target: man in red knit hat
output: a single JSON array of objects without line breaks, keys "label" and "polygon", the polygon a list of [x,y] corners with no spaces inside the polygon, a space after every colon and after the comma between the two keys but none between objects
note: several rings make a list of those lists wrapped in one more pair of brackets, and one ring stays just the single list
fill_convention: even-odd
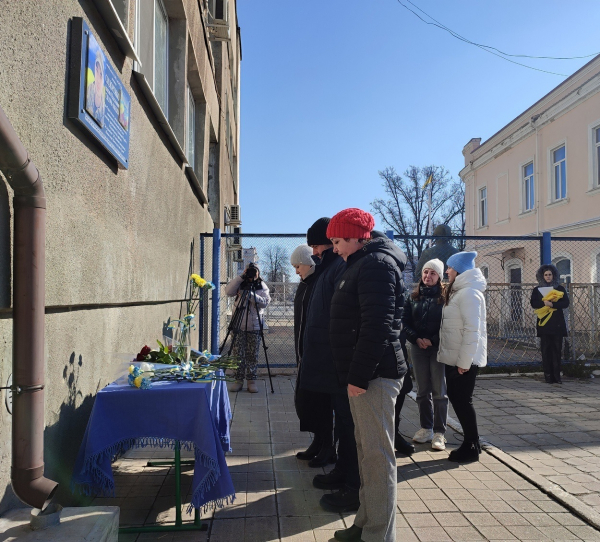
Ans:
[{"label": "man in red knit hat", "polygon": [[405,290],[402,275],[406,262],[406,256],[392,241],[384,237],[371,238],[374,220],[370,213],[351,207],[340,212],[332,218],[327,229],[327,237],[332,240],[334,251],[346,261],[346,269],[337,286],[331,302],[330,323],[330,336],[332,352],[340,384],[346,386],[354,423],[361,484],[359,494],[360,505],[353,524],[350,528],[335,532],[335,538],[342,541],[395,542],[395,531],[397,476],[394,448],[394,406],[407,370],[400,342],[401,320]]}]

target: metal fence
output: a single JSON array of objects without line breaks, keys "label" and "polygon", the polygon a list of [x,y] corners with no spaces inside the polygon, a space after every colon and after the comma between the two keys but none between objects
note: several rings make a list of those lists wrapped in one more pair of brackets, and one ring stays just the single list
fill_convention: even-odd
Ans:
[{"label": "metal fence", "polygon": [[[571,306],[566,315],[570,334],[565,342],[564,359],[579,359],[597,360],[600,356],[600,239],[578,238],[554,238],[530,237],[455,237],[449,240],[458,250],[474,250],[478,252],[477,263],[489,282],[486,294],[488,334],[488,364],[492,366],[516,366],[541,363],[541,359],[535,324],[535,316],[530,305],[531,292],[536,283],[535,274],[542,261],[552,261],[558,268],[571,300]],[[223,340],[232,315],[233,298],[227,297],[224,291],[225,285],[251,262],[256,263],[269,287],[272,300],[265,312],[265,337],[271,367],[295,368],[293,324],[293,301],[299,279],[289,261],[291,253],[298,245],[306,242],[305,234],[223,234],[219,239],[218,250],[214,250],[212,235],[202,235],[200,242],[200,274],[214,283],[215,271],[219,271],[219,283],[218,306],[213,308],[206,295],[200,309],[200,349],[215,347],[214,342]],[[412,288],[413,279],[410,262],[404,275],[407,287]],[[396,238],[395,242],[405,251],[407,239]],[[259,363],[264,366],[264,353],[261,347]],[[218,265],[213,266],[213,254],[218,254]],[[426,248],[431,239],[426,238]]]}]

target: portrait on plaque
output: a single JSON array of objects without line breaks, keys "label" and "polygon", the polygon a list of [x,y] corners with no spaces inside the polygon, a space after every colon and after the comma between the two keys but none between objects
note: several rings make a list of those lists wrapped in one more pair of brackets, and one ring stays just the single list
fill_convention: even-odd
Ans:
[{"label": "portrait on plaque", "polygon": [[130,98],[128,94],[122,89],[120,89],[119,96],[119,114],[118,119],[120,124],[125,131],[128,131],[129,124],[130,106]]},{"label": "portrait on plaque", "polygon": [[90,34],[89,39],[87,54],[86,87],[86,110],[98,124],[100,127],[104,127],[105,105],[106,98],[105,81],[105,67],[106,61],[102,52],[94,36]]}]

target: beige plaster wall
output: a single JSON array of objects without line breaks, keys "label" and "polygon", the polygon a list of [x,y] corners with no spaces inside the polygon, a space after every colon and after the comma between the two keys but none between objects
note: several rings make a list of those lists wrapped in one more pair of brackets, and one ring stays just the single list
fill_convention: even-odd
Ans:
[{"label": "beige plaster wall", "polygon": [[[47,197],[46,304],[50,308],[46,318],[47,371],[46,392],[46,471],[61,483],[60,502],[69,503],[68,486],[72,466],[96,391],[111,381],[127,359],[120,354],[137,352],[144,344],[154,345],[168,316],[179,317],[181,305],[175,301],[184,298],[189,271],[198,272],[199,233],[211,231],[214,224],[207,207],[201,205],[184,173],[183,164],[175,154],[154,117],[138,85],[132,79],[133,61],[123,56],[91,1],[57,0],[42,3],[31,0],[0,0],[0,102],[43,177]],[[70,19],[83,16],[131,95],[130,169],[122,171],[89,136],[66,118]],[[12,327],[10,285],[12,193],[1,178],[0,201],[0,380],[3,385],[12,370]],[[9,485],[11,418],[0,404],[0,513],[16,504]],[[207,85],[207,108],[218,139],[223,131],[218,124],[219,114],[213,72],[209,69],[206,49],[202,50],[203,40],[193,39],[197,57],[202,58],[201,74]],[[232,186],[223,188],[220,206],[233,203]],[[82,309],[81,304],[115,304],[115,307]]]}]

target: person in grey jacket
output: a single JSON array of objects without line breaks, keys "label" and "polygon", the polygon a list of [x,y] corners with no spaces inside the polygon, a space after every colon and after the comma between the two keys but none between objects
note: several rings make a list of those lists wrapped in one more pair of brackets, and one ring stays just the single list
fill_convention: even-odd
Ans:
[{"label": "person in grey jacket", "polygon": [[[243,387],[244,376],[247,380],[248,389],[249,393],[257,393],[258,389],[255,382],[257,374],[258,357],[260,345],[260,331],[264,310],[271,301],[269,290],[265,282],[261,280],[259,268],[255,266],[251,269],[249,265],[240,276],[234,278],[226,285],[225,290],[226,296],[235,297],[233,312],[239,309],[242,313],[240,319],[240,328],[235,338],[235,342],[232,354],[242,361],[235,372],[236,382],[231,386],[230,391],[239,392]],[[244,285],[252,281],[255,289],[249,298],[248,307],[239,305],[243,298],[242,293]]]}]

